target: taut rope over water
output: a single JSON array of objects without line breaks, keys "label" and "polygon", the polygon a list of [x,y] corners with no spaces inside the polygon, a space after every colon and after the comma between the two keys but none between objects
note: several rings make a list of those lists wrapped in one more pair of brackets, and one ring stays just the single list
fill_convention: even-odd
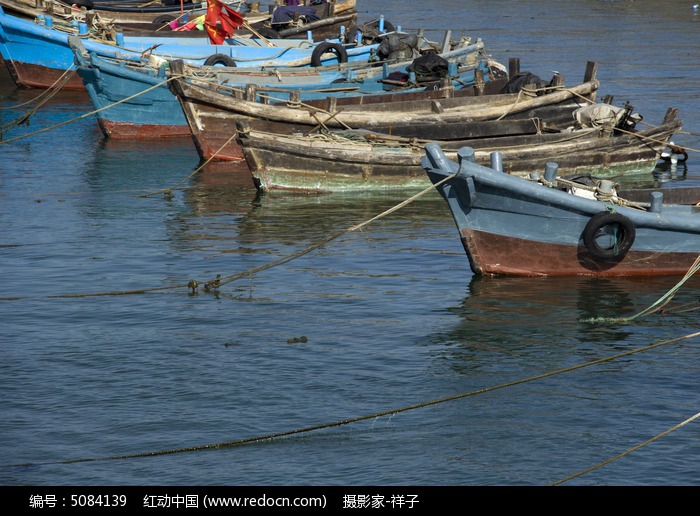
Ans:
[{"label": "taut rope over water", "polygon": [[14,138],[9,140],[3,141],[3,135],[9,130],[23,124],[28,123],[30,117],[41,107],[58,93],[71,78],[75,73],[74,65],[71,65],[50,87],[44,90],[37,96],[29,101],[2,109],[14,109],[37,102],[33,108],[16,119],[0,127],[0,144],[16,140],[19,138]]},{"label": "taut rope over water", "polygon": [[102,108],[91,111],[51,126],[23,135],[6,140],[0,140],[0,144],[4,144],[16,141],[37,134],[49,131],[76,121],[89,117],[114,106],[133,99],[159,87],[180,76],[171,76],[171,77],[140,92],[120,100]]},{"label": "taut rope over water", "polygon": [[596,323],[602,322],[607,323],[627,323],[639,318],[656,312],[660,310],[669,303],[675,294],[685,282],[687,282],[700,268],[700,254],[681,280],[658,300],[649,307],[632,316],[626,317],[613,318],[601,317],[585,319],[583,322]]},{"label": "taut rope over water", "polygon": [[[115,291],[53,295],[47,297],[52,299],[69,298],[80,298],[144,294],[152,292],[186,288],[192,293],[196,293],[200,284],[204,286],[206,292],[241,278],[248,278],[257,273],[288,262],[294,259],[309,253],[342,236],[358,230],[383,217],[394,212],[433,190],[434,187],[453,178],[455,175],[450,175],[434,185],[428,187],[389,209],[364,222],[340,231],[321,241],[291,254],[269,263],[238,273],[225,276],[217,275],[214,279],[203,281],[192,279],[185,283],[173,285],[122,291]],[[24,299],[19,297],[0,297],[0,301],[14,301]]]},{"label": "taut rope over water", "polygon": [[[7,467],[27,467],[40,465],[61,464],[66,464],[133,459],[226,448],[237,447],[282,437],[291,436],[377,418],[457,400],[562,374],[599,364],[613,361],[620,358],[647,351],[684,340],[700,336],[700,331],[684,336],[659,342],[640,348],[634,349],[587,362],[510,382],[438,399],[414,404],[400,408],[392,409],[357,417],[280,432],[216,443],[172,449],[104,457],[82,458],[42,463],[11,464]],[[700,417],[699,413],[652,438],[592,467],[555,482],[550,485],[556,485],[608,464],[665,436]]]}]

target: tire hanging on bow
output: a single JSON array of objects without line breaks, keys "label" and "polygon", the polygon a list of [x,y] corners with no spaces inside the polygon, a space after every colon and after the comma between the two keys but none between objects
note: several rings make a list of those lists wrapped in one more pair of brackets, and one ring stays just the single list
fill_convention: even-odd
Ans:
[{"label": "tire hanging on bow", "polygon": [[596,214],[589,220],[584,229],[583,236],[584,245],[593,257],[603,260],[621,261],[633,245],[636,235],[636,230],[632,221],[623,215],[604,211]]}]

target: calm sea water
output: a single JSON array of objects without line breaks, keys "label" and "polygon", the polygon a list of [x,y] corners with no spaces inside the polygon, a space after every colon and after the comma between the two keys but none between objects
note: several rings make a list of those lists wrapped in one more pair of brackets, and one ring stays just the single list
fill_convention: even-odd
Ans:
[{"label": "calm sea water", "polygon": [[[199,160],[190,140],[125,142],[105,141],[90,116],[29,137],[0,145],[0,307],[2,347],[0,365],[0,481],[4,485],[548,485],[571,477],[564,485],[700,485],[700,427],[696,420],[618,459],[611,459],[686,421],[700,411],[700,339],[682,338],[698,331],[699,280],[684,284],[664,312],[626,322],[590,323],[590,317],[628,317],[655,303],[679,278],[632,280],[474,278],[444,203],[431,193],[359,230],[326,242],[327,238],[394,207],[407,195],[258,196],[245,171],[208,169],[189,179]],[[422,1],[358,1],[362,20],[382,15],[403,28],[453,29],[483,38],[497,60],[521,57],[521,67],[548,78],[555,69],[572,83],[581,79],[587,60],[598,61],[602,92],[633,103],[649,124],[659,122],[667,107],[678,107],[686,125],[675,141],[691,150],[687,168],[672,171],[675,181],[700,180],[697,151],[700,147],[700,15],[689,1]],[[85,95],[61,93],[4,139],[49,127],[92,110]],[[16,90],[5,76],[0,87],[0,120],[4,126],[24,111],[16,105],[34,99],[38,91]],[[211,280],[217,275],[244,275],[213,292],[187,289],[190,279]],[[528,382],[509,384],[674,339],[666,345]],[[254,274],[241,274],[322,243],[317,249]],[[319,426],[315,430],[259,441],[255,437]],[[252,438],[251,443],[205,450],[198,447]],[[143,290],[133,295],[78,295]],[[172,198],[157,192],[172,188]]]}]

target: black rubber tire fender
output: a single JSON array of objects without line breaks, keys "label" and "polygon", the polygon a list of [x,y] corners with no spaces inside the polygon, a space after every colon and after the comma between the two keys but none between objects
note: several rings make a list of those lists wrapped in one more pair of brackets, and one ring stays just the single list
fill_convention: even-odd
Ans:
[{"label": "black rubber tire fender", "polygon": [[157,28],[159,28],[167,25],[176,19],[175,16],[164,14],[165,15],[160,15],[157,17],[152,21],[152,25]]},{"label": "black rubber tire fender", "polygon": [[[623,215],[616,213],[605,211],[593,215],[584,228],[583,237],[584,244],[588,251],[596,258],[606,260],[622,260],[634,243],[636,235],[636,230],[632,221]],[[614,244],[608,247],[602,247],[598,242],[598,238],[602,231],[614,236]]]},{"label": "black rubber tire fender", "polygon": [[329,52],[335,54],[339,63],[346,63],[348,58],[346,48],[339,44],[326,41],[318,44],[313,50],[311,58],[311,66],[316,67],[321,66],[322,62],[321,61],[322,55]]},{"label": "black rubber tire fender", "polygon": [[236,61],[231,57],[225,54],[218,53],[210,56],[205,60],[204,65],[207,66],[221,66],[236,67]]}]

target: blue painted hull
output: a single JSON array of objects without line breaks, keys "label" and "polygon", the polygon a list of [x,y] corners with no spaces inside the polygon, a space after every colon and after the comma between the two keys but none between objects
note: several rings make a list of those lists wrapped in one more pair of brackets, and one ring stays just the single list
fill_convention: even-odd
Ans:
[{"label": "blue painted hull", "polygon": [[104,66],[79,66],[78,71],[90,99],[97,113],[97,119],[101,129],[106,136],[116,135],[125,138],[135,138],[179,136],[186,136],[190,134],[186,119],[176,98],[167,87],[166,68],[145,68],[138,71],[125,66],[113,65],[96,56],[95,60]]},{"label": "blue painted hull", "polygon": [[[99,125],[106,136],[118,138],[133,138],[179,136],[190,135],[190,130],[177,98],[170,90],[167,84],[169,74],[166,66],[136,66],[126,62],[106,59],[93,52],[86,56],[78,46],[75,51],[78,72],[98,114]],[[386,85],[378,80],[406,67],[406,62],[392,66],[367,68],[353,67],[326,67],[298,69],[267,74],[257,70],[234,68],[229,71],[220,71],[215,67],[208,67],[209,73],[228,87],[236,87],[243,91],[248,84],[256,84],[261,91],[267,87],[289,91],[298,91],[302,101],[327,97],[332,92],[337,97],[384,93]],[[462,87],[475,83],[475,68],[485,71],[485,63],[480,63],[478,67],[460,68],[453,62],[454,78]],[[452,57],[461,60],[475,59],[475,55],[484,47],[480,43],[464,47]],[[401,92],[422,91],[425,86],[401,89]],[[278,91],[270,95],[281,96],[282,92]]]},{"label": "blue painted hull", "polygon": [[[246,38],[234,38],[227,40],[228,45],[213,45],[205,38],[198,37],[186,38],[131,36],[127,34],[117,38],[120,44],[103,42],[87,37],[80,36],[86,49],[102,56],[141,61],[144,56],[154,55],[162,59],[179,59],[194,65],[201,65],[212,55],[221,54],[247,66],[282,66],[297,67],[310,65],[314,43],[301,40],[272,40],[272,47],[259,40]],[[74,65],[74,55],[68,43],[68,37],[79,33],[80,29],[66,26],[59,30],[58,22],[53,28],[7,14],[0,7],[0,52],[16,82],[23,86],[47,88],[54,84],[57,79]],[[367,61],[378,45],[347,46],[347,62]],[[82,82],[76,77],[65,88],[82,89]],[[327,63],[337,62],[337,58],[327,53],[322,62]]]},{"label": "blue painted hull", "polygon": [[[438,143],[427,144],[422,167],[447,202],[474,273],[488,275],[540,276],[548,275],[627,276],[684,275],[700,255],[700,208],[690,204],[663,203],[663,192],[650,194],[647,202],[631,204],[601,196],[608,191],[602,182],[597,190],[574,186],[586,196],[570,194],[571,183],[557,182],[556,168],[551,165],[545,182],[529,180],[476,164],[472,160],[473,150],[469,148],[460,149],[457,162],[447,159]],[[569,189],[552,188],[554,184]]]}]

